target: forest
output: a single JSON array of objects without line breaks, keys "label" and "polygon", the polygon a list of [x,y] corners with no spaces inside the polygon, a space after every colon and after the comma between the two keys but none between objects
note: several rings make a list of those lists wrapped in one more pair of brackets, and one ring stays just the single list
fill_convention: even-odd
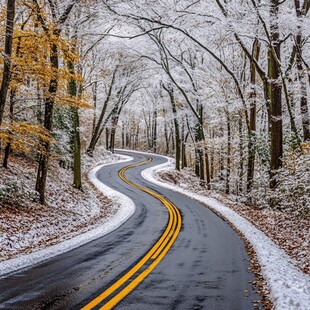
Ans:
[{"label": "forest", "polygon": [[309,306],[310,255],[309,251],[310,187],[310,0],[0,0],[0,308],[73,309],[111,309],[119,303],[125,309],[227,309],[306,310]]},{"label": "forest", "polygon": [[[72,170],[72,186],[79,190],[83,189],[81,155],[91,157],[98,146],[102,145],[113,153],[115,148],[142,150],[175,157],[175,170],[193,171],[205,189],[233,195],[245,203],[256,208],[271,208],[301,216],[309,216],[310,194],[310,119],[309,113],[310,71],[309,37],[310,33],[309,0],[280,1],[234,0],[175,1],[133,0],[1,0],[0,23],[0,108],[1,174],[5,175],[15,157],[21,160],[31,160],[36,166],[34,194],[42,205],[45,201],[51,162],[57,162],[61,168]],[[9,191],[5,184],[1,186],[0,199],[5,200]]]}]

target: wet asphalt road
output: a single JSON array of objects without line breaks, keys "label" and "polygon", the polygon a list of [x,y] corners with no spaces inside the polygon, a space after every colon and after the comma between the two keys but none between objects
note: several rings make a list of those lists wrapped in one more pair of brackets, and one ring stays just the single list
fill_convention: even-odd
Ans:
[{"label": "wet asphalt road", "polygon": [[[195,201],[182,195],[149,183],[141,177],[141,171],[149,167],[165,162],[164,158],[154,155],[151,163],[128,170],[125,174],[126,178],[144,187],[150,188],[171,200],[181,210],[183,221],[182,230],[169,252],[155,269],[137,288],[118,304],[117,309],[203,309],[214,310],[229,309],[234,310],[253,309],[252,301],[260,299],[248,282],[255,279],[248,271],[249,259],[242,241],[236,233],[221,219],[208,209]],[[37,265],[20,271],[0,280],[0,309],[79,309],[97,296],[112,284],[142,257],[158,239],[167,225],[168,217],[167,209],[155,198],[123,182],[118,176],[118,171],[129,164],[129,162],[103,167],[97,175],[102,182],[130,197],[136,204],[137,210],[130,219],[114,232],[78,248]],[[145,161],[146,155],[120,152],[134,157],[134,162]]]}]

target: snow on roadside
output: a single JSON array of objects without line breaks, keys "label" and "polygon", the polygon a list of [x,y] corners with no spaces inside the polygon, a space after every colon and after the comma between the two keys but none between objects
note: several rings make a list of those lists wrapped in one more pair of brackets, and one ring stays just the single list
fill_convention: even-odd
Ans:
[{"label": "snow on roadside", "polygon": [[[126,196],[106,186],[99,181],[96,176],[97,171],[104,166],[110,165],[114,163],[106,163],[96,167],[90,171],[88,176],[90,180],[106,197],[112,201],[115,206],[116,212],[113,214],[107,217],[97,225],[93,229],[57,244],[31,253],[0,262],[0,276],[4,276],[20,269],[25,268],[43,261],[78,247],[82,245],[105,235],[119,227],[123,223],[135,212],[135,206],[132,200]],[[122,159],[115,163],[126,162],[132,160],[132,157],[120,155],[118,156]]]},{"label": "snow on roadside", "polygon": [[156,179],[156,173],[167,171],[173,169],[171,159],[167,157],[168,162],[155,167],[147,169],[142,172],[142,176],[147,180],[158,185],[186,195],[209,206],[221,214],[241,232],[252,245],[257,255],[262,271],[263,275],[266,280],[270,290],[270,297],[275,308],[281,310],[308,310],[310,303],[310,277],[299,270],[295,267],[293,262],[290,257],[269,238],[248,221],[239,215],[234,211],[226,207],[215,199],[206,197],[189,191],[170,184],[164,183]]}]

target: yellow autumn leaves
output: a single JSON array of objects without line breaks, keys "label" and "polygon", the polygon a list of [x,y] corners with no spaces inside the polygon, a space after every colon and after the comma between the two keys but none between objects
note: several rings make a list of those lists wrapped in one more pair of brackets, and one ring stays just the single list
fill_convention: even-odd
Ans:
[{"label": "yellow autumn leaves", "polygon": [[45,142],[52,142],[53,140],[48,131],[42,127],[42,126],[24,122],[14,122],[10,123],[3,123],[0,133],[0,139],[4,145],[10,144],[11,149],[18,153],[28,154],[31,150],[36,149],[40,154],[44,150],[40,146],[42,141]]},{"label": "yellow autumn leaves", "polygon": [[[77,46],[75,40],[59,35],[55,35],[54,29],[57,27],[49,18],[47,13],[45,17],[45,10],[42,6],[40,13],[44,19],[48,26],[48,32],[44,31],[40,25],[36,8],[31,1],[23,0],[25,1],[18,1],[20,16],[18,16],[14,26],[13,47],[10,84],[9,91],[14,93],[14,97],[12,101],[8,95],[7,101],[9,101],[4,116],[4,121],[0,129],[0,140],[3,145],[10,143],[13,150],[20,153],[28,153],[35,149],[41,152],[39,142],[47,141],[51,142],[51,137],[41,124],[31,120],[32,119],[24,116],[28,114],[31,115],[31,107],[36,105],[38,100],[43,100],[49,97],[49,83],[54,77],[57,81],[58,85],[57,93],[53,94],[56,104],[69,106],[77,108],[92,108],[82,95],[72,96],[68,94],[68,85],[73,79],[78,86],[82,83],[83,79],[81,75],[75,72],[73,73],[67,67],[67,62],[75,63],[76,65],[79,61],[79,57],[73,46]],[[1,19],[0,26],[0,55],[3,55],[5,27],[5,10],[1,7],[0,14]],[[57,46],[59,65],[58,69],[52,68],[50,60],[51,54],[51,46]],[[23,117],[12,115],[9,111],[9,105],[13,105],[14,109],[23,110]],[[0,57],[0,74],[3,69],[4,57]],[[36,94],[36,90],[41,90],[37,93]]]}]

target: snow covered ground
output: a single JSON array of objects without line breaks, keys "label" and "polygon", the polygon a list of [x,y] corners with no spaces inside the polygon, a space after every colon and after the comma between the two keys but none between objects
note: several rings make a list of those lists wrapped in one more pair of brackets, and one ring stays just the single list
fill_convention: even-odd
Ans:
[{"label": "snow covered ground", "polygon": [[143,177],[149,181],[158,185],[184,194],[207,205],[212,209],[219,213],[236,227],[246,238],[252,245],[257,255],[263,275],[267,282],[270,292],[270,297],[276,310],[308,310],[310,306],[310,277],[296,268],[294,263],[290,257],[269,238],[248,221],[229,208],[225,207],[223,204],[216,200],[181,188],[177,186],[159,181],[157,173],[170,171],[174,168],[171,159],[167,158],[168,162],[159,166],[150,168],[142,172]]},{"label": "snow covered ground", "polygon": [[[93,169],[89,172],[89,178],[94,185],[113,203],[108,205],[106,200],[105,205],[98,199],[90,188],[86,188],[86,194],[90,196],[83,199],[78,203],[70,200],[73,196],[69,194],[65,197],[61,197],[64,201],[61,202],[66,205],[66,212],[61,212],[61,206],[56,197],[49,197],[51,206],[44,210],[39,214],[32,210],[36,217],[43,216],[35,221],[31,218],[24,232],[20,223],[15,229],[15,233],[8,228],[0,237],[1,257],[4,259],[11,256],[15,258],[4,260],[0,262],[0,277],[22,268],[30,266],[70,250],[102,236],[110,232],[118,227],[132,215],[135,209],[134,203],[126,196],[102,184],[96,177],[96,173],[101,167],[117,162],[124,162],[129,161],[133,158],[126,156],[121,156],[115,157],[110,155],[99,158],[105,163]],[[2,212],[0,219],[1,226],[5,229],[5,217]],[[70,228],[70,221],[79,221],[81,218],[80,222]],[[49,209],[55,209],[55,205],[58,216],[53,216],[54,212]],[[16,217],[19,218],[25,216],[25,212],[23,212]],[[88,159],[88,166],[94,165],[90,159]],[[103,213],[103,217],[98,217],[98,213]],[[54,186],[53,181],[49,185]],[[11,226],[12,221],[7,224]],[[42,214],[47,212],[47,216]],[[48,220],[48,224],[43,223]],[[78,195],[77,200],[81,199]],[[81,205],[82,202],[87,205]]]}]

